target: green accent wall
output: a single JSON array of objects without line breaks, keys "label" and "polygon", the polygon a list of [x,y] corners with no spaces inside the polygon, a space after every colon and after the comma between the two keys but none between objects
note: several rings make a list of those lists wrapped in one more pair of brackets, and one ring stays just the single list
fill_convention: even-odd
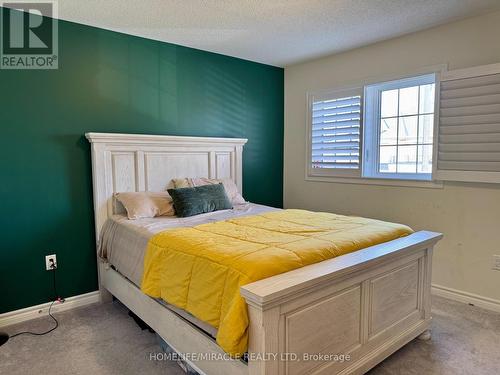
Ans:
[{"label": "green accent wall", "polygon": [[97,290],[97,282],[91,176],[90,147],[83,134],[88,131],[200,136],[243,137],[249,140],[244,149],[244,196],[250,201],[278,207],[282,207],[283,160],[283,69],[207,52],[61,21],[59,25],[59,70],[0,70],[0,111],[1,125],[0,190],[1,196],[0,235],[0,313],[48,302],[52,295],[52,275],[44,269],[44,256],[56,252],[59,265],[57,274],[59,294],[66,297]]}]

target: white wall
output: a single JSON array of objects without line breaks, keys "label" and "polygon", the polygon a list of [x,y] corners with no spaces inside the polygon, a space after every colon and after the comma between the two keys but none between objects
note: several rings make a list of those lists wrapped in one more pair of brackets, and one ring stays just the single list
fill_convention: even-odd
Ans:
[{"label": "white wall", "polygon": [[427,66],[448,64],[449,69],[453,69],[500,62],[500,12],[464,20],[309,62],[287,67],[285,71],[285,136],[284,199],[285,207],[296,207],[358,215],[408,224],[417,230],[425,229],[443,232],[445,237],[435,250],[433,283],[447,287],[495,299],[500,301],[500,271],[492,270],[492,254],[500,254],[500,186],[493,184],[446,183],[442,189],[380,186],[305,181],[306,118],[306,92],[355,84],[362,80],[371,78],[403,75]]}]

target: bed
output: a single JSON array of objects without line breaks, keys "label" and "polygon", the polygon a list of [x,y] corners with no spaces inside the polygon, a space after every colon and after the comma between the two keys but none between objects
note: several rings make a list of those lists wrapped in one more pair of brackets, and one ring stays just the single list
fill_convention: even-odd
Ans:
[{"label": "bed", "polygon": [[[107,302],[113,295],[148,324],[196,370],[208,374],[338,374],[363,373],[417,336],[428,339],[430,322],[430,284],[433,246],[443,235],[421,230],[401,238],[244,285],[240,290],[248,306],[248,362],[231,358],[215,343],[213,330],[186,313],[142,293],[138,286],[141,274],[141,255],[133,246],[120,246],[119,242],[103,238],[97,245],[101,252],[98,259],[100,299]],[[164,191],[171,178],[190,176],[232,179],[241,191],[242,185],[242,153],[246,139],[159,136],[124,134],[87,133],[86,138],[91,141],[96,238],[100,240],[104,225],[113,227],[114,238],[142,249],[152,234],[169,227],[173,223],[154,219],[133,225],[124,219],[113,197],[114,192],[139,191]],[[227,213],[220,212],[185,221],[176,225],[194,225],[197,220],[222,220]],[[248,215],[272,209],[256,205],[248,205],[236,215]],[[134,240],[126,239],[131,232]]]}]

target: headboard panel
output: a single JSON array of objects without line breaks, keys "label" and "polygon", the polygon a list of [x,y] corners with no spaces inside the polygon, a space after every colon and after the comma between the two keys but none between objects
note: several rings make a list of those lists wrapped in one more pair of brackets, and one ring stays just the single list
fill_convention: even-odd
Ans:
[{"label": "headboard panel", "polygon": [[86,137],[91,144],[96,239],[99,240],[99,233],[106,219],[116,211],[113,200],[113,193],[118,192],[141,191],[165,191],[169,182],[173,178],[192,177],[229,178],[233,179],[241,192],[242,188],[242,149],[248,139],[146,135],[102,133],[86,133]]}]

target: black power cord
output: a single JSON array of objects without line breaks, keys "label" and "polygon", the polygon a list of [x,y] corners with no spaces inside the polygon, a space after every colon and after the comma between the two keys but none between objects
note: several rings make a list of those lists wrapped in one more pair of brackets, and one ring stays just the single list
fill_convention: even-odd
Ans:
[{"label": "black power cord", "polygon": [[54,300],[50,305],[48,313],[55,323],[55,326],[48,330],[44,332],[38,333],[37,332],[25,331],[19,332],[10,336],[11,339],[20,335],[27,334],[36,336],[40,336],[45,335],[53,331],[58,328],[59,324],[57,319],[51,314],[51,310],[53,305],[58,300]]},{"label": "black power cord", "polygon": [[37,332],[25,331],[19,332],[10,336],[10,339],[21,335],[26,334],[37,336],[42,336],[47,334],[53,331],[58,328],[59,324],[58,320],[52,315],[51,310],[55,302],[64,302],[64,300],[58,296],[56,285],[56,273],[57,267],[52,259],[50,259],[53,276],[54,299],[51,303],[49,307],[48,314],[51,317],[55,324],[55,326],[48,330],[44,332],[38,333]]}]

